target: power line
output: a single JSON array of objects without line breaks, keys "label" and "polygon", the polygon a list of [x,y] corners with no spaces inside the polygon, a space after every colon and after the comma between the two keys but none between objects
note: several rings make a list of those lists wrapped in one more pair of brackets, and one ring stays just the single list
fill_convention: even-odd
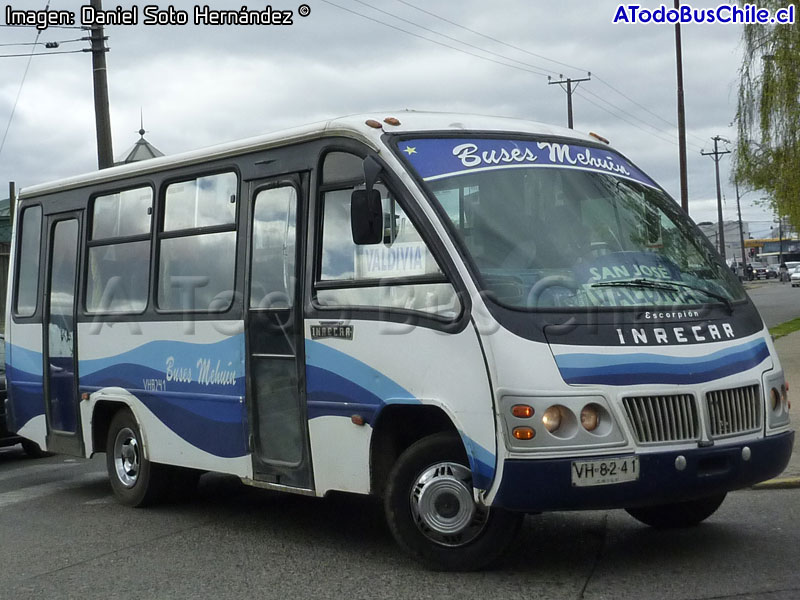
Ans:
[{"label": "power line", "polygon": [[[558,61],[545,56],[530,51],[525,48],[509,43],[471,28],[465,26],[442,16],[420,7],[406,0],[395,0],[398,2],[447,23],[466,31],[507,47],[555,64],[579,71],[589,71],[570,64]],[[596,73],[592,72],[592,77],[625,99],[644,111],[663,122],[672,128],[677,128],[676,124],[666,119],[635,100],[600,77]],[[700,142],[706,141],[694,134],[689,134]],[[592,92],[588,92],[599,99],[600,96]],[[636,119],[643,123],[645,122],[640,119]]]},{"label": "power line", "polygon": [[[626,113],[627,117],[629,117],[648,127],[659,134],[672,136],[672,132],[660,129],[632,114]],[[615,110],[617,106],[595,93],[589,89],[585,89],[584,91],[594,97],[598,100],[610,106]],[[666,138],[661,138],[675,145],[679,145],[677,141],[672,139],[666,140]],[[697,151],[702,151],[701,147],[693,144],[692,148]],[[600,108],[597,104],[593,102],[581,94],[582,97]],[[641,130],[650,133],[640,127],[638,128]]]},{"label": "power line", "polygon": [[[446,39],[479,51],[488,54],[523,65],[532,69],[536,69],[536,66],[499,53],[470,43],[429,28],[399,16],[381,8],[368,4],[362,0],[352,0],[380,13],[387,15],[405,23],[437,35],[441,36]],[[544,76],[548,73],[538,73]]]},{"label": "power line", "polygon": [[[1,155],[10,129],[26,78],[34,55],[35,45],[30,53],[16,97],[2,138],[0,141],[0,155]],[[34,42],[38,42],[41,34],[43,30],[38,30]],[[51,0],[47,0],[45,10],[46,12],[49,8]]]},{"label": "power line", "polygon": [[[89,29],[89,26],[78,26],[56,25],[47,25],[46,29]],[[0,27],[17,28],[30,28],[34,27],[38,29],[38,25],[19,24],[21,25],[11,24],[0,24]],[[39,29],[40,32],[45,30]]]},{"label": "power line", "polygon": [[580,92],[575,92],[575,94],[579,96],[597,108],[611,115],[615,118],[623,121],[645,133],[662,141],[675,145],[677,145],[677,141],[670,138],[667,138],[657,133],[648,131],[644,129],[637,123],[629,119],[621,113],[615,112],[595,102],[590,98]]},{"label": "power line", "polygon": [[[460,44],[497,57],[514,62],[532,69],[538,69],[538,67],[513,58],[481,47],[440,32],[434,30],[402,17],[390,12],[371,5],[362,0],[352,0],[376,11],[416,27]],[[541,75],[546,76],[547,72],[542,72]]]},{"label": "power line", "polygon": [[69,40],[42,42],[29,42],[7,43],[0,43],[0,47],[27,46],[44,46],[47,48],[56,48],[63,44],[72,43],[91,40],[88,36],[83,38],[77,38]]},{"label": "power line", "polygon": [[90,49],[82,49],[80,50],[61,51],[43,52],[33,52],[29,54],[0,54],[0,58],[15,58],[26,57],[31,58],[35,56],[55,55],[64,54],[81,53],[86,52],[90,52]]},{"label": "power line", "polygon": [[368,20],[396,30],[420,39],[422,39],[440,46],[448,48],[480,59],[522,71],[538,75],[545,76],[546,73],[503,62],[462,49],[418,34],[363,14],[335,3],[330,0],[321,0],[325,3]]},{"label": "power line", "polygon": [[[510,48],[552,63],[557,65],[584,72],[588,72],[588,69],[584,69],[555,60],[542,55],[537,54],[526,49],[506,42],[465,26],[427,10],[413,4],[405,0],[396,0],[396,1],[450,24],[464,30],[489,40]],[[548,70],[555,75],[556,71]]]},{"label": "power line", "polygon": [[[465,42],[459,39],[436,31],[387,11],[373,7],[362,0],[355,1],[384,14],[434,34],[478,50],[518,64],[510,64],[468,51],[410,31],[335,3],[329,0],[322,1],[339,9],[424,40],[477,58],[519,70],[540,75],[545,75],[539,70],[548,68],[515,59],[505,55],[487,50],[479,46]],[[432,12],[417,6],[406,0],[396,0],[396,1],[469,32],[505,46],[532,56],[570,68],[578,70],[575,66],[560,62],[532,52],[526,49],[503,41],[462,25]],[[626,122],[650,135],[677,146],[678,142],[672,139],[673,131],[667,132],[631,114],[626,114],[663,135],[669,135],[670,139],[643,129],[639,126],[620,114],[612,112],[592,101],[583,95],[578,94],[595,106],[617,118]],[[603,84],[637,106],[674,128],[677,126],[637,102],[602,79]],[[610,106],[617,106],[595,93],[586,90],[594,97]],[[597,77],[593,72],[592,76]]]},{"label": "power line", "polygon": [[[595,79],[619,95],[639,108],[650,114],[664,123],[673,128],[677,128],[676,124],[656,113],[627,95],[607,82],[599,76],[593,73]],[[706,141],[699,136],[690,133],[690,135],[699,141],[704,142]]]}]

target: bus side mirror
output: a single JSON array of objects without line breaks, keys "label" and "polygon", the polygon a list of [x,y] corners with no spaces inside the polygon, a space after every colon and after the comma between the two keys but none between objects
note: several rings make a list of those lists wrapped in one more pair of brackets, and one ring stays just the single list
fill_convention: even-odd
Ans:
[{"label": "bus side mirror", "polygon": [[368,245],[382,242],[384,234],[383,211],[380,190],[354,190],[351,195],[351,230],[354,243],[358,245]]}]

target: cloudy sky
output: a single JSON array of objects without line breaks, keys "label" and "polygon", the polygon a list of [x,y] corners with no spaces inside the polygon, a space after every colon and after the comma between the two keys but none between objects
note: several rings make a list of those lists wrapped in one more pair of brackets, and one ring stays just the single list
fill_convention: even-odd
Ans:
[{"label": "cloudy sky", "polygon": [[[108,26],[110,103],[115,157],[121,157],[138,138],[140,108],[150,142],[169,154],[341,115],[366,112],[382,117],[401,108],[503,115],[565,125],[567,100],[559,86],[547,85],[547,74],[582,78],[591,70],[592,81],[581,84],[574,98],[576,130],[599,132],[678,198],[679,186],[675,88],[674,26],[612,24],[619,3],[609,1],[559,0],[307,0],[311,15],[298,17],[298,0],[274,0],[271,7],[295,11],[293,26]],[[87,52],[34,57],[20,90],[28,59],[5,56],[30,53],[31,46],[16,45],[36,41],[36,29],[0,27],[0,140],[6,131],[17,98],[16,108],[0,156],[0,197],[11,179],[24,186],[96,169],[91,57]],[[711,137],[718,134],[733,140],[742,25],[683,25],[684,72],[687,110],[690,213],[696,221],[717,220],[713,161],[699,152],[712,149]],[[754,190],[743,197],[744,217],[757,235],[768,232],[772,216],[756,205],[762,194]],[[49,28],[40,34],[38,42],[62,41],[59,51],[88,49],[82,30]],[[735,218],[736,205],[727,156],[721,161],[725,218]],[[264,8],[267,2],[207,0],[212,8]],[[81,0],[51,0],[49,9],[79,11]],[[43,9],[48,0],[11,0],[13,9]],[[726,0],[694,0],[694,8],[713,7]],[[193,2],[172,0],[172,6],[189,11],[191,24]],[[640,5],[654,7],[661,3],[644,0]],[[105,8],[115,8],[119,3],[105,0]]]}]

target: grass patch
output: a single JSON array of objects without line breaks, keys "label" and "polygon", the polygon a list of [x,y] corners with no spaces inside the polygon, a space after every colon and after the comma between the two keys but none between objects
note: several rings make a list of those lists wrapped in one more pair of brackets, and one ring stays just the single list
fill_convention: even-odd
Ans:
[{"label": "grass patch", "polygon": [[785,336],[794,332],[800,330],[800,318],[797,318],[790,321],[781,324],[769,329],[770,332],[774,339],[777,339],[781,337]]}]

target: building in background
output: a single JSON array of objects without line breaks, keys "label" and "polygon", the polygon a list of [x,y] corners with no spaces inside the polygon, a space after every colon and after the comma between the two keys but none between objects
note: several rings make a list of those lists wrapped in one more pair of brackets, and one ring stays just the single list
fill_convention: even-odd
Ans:
[{"label": "building in background", "polygon": [[800,260],[800,238],[795,234],[790,234],[790,237],[786,235],[782,238],[777,237],[746,240],[745,245],[748,249],[748,256],[752,256],[752,260],[759,260],[768,264],[776,264],[780,263],[782,255],[784,261],[789,260]]},{"label": "building in background", "polygon": [[[724,221],[723,226],[725,245],[725,256],[726,260],[729,264],[734,261],[740,262],[742,254],[738,221]],[[697,225],[715,247],[719,250],[718,237],[719,239],[719,230],[717,222],[702,222]],[[745,244],[745,248],[747,248],[750,235],[749,223],[743,221],[742,225]],[[748,254],[748,261],[752,259]]]},{"label": "building in background", "polygon": [[146,132],[144,128],[140,127],[139,133],[140,139],[135,142],[132,148],[125,153],[121,159],[116,162],[114,166],[132,163],[159,157],[164,156],[164,154],[144,138]]}]

